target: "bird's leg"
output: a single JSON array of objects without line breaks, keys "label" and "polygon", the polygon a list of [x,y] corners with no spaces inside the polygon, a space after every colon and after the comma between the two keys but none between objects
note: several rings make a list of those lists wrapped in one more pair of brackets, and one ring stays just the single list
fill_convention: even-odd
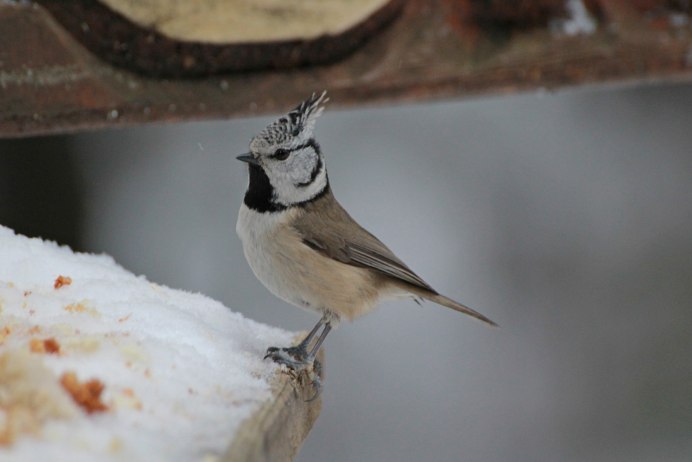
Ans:
[{"label": "bird's leg", "polygon": [[294,370],[303,369],[309,363],[308,359],[308,347],[317,333],[324,324],[326,319],[321,318],[308,334],[298,345],[285,348],[271,347],[267,348],[267,353],[263,359],[271,358],[274,362],[285,365]]},{"label": "bird's leg", "polygon": [[321,382],[322,371],[320,362],[315,358],[319,350],[327,335],[332,328],[331,323],[327,321],[322,332],[315,343],[315,344],[308,354],[309,361],[312,363],[312,368],[307,370],[307,376],[314,390],[313,396],[306,401],[313,401],[320,395],[322,387]]},{"label": "bird's leg", "polygon": [[325,322],[324,328],[322,332],[316,341],[315,344],[308,354],[308,359],[314,360],[314,359],[322,344],[326,338],[327,334],[331,331],[332,327],[330,322]]}]

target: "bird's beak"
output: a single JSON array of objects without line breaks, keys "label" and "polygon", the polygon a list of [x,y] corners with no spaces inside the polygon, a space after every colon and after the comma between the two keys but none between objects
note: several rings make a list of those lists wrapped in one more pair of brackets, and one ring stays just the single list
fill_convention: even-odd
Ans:
[{"label": "bird's beak", "polygon": [[260,164],[258,160],[250,153],[248,153],[237,156],[236,159],[247,163],[259,166]]}]

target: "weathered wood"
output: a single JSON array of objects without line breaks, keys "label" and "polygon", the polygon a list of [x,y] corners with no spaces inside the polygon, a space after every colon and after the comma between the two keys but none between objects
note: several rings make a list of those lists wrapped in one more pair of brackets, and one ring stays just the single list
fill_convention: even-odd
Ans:
[{"label": "weathered wood", "polygon": [[[244,422],[238,430],[234,439],[222,461],[225,462],[288,462],[292,460],[318,417],[321,409],[321,397],[309,401],[314,395],[314,389],[306,382],[296,380],[284,373],[278,373],[272,385],[272,397],[254,414]],[[323,364],[324,356],[322,349],[317,359]]]},{"label": "weathered wood", "polygon": [[596,33],[572,37],[556,34],[545,28],[493,31],[469,22],[457,0],[409,0],[401,16],[387,29],[345,59],[331,65],[284,71],[247,73],[192,80],[149,79],[114,68],[89,53],[42,8],[35,5],[0,3],[0,136],[23,136],[149,123],[247,116],[283,111],[314,91],[329,90],[333,106],[361,105],[365,103],[455,98],[589,84],[689,81],[692,76],[692,25],[683,21],[677,24],[644,13],[626,0],[597,0],[604,18]]}]

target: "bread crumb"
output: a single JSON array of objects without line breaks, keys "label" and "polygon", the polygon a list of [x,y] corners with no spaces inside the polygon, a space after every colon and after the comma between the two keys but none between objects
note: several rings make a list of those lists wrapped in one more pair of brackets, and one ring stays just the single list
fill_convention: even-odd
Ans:
[{"label": "bread crumb", "polygon": [[53,338],[49,338],[45,340],[44,341],[44,346],[47,353],[52,354],[59,354],[60,352],[60,344]]},{"label": "bread crumb", "polygon": [[71,278],[67,276],[59,275],[56,279],[54,283],[54,289],[58,289],[64,286],[69,285],[73,282]]},{"label": "bread crumb", "polygon": [[65,310],[71,313],[87,313],[93,316],[97,316],[100,314],[95,309],[88,306],[85,301],[80,301],[82,302],[74,303],[70,304],[64,307]]},{"label": "bread crumb", "polygon": [[50,338],[43,340],[37,339],[35,338],[30,340],[30,351],[34,353],[60,354],[60,345],[54,338]]},{"label": "bread crumb", "polygon": [[109,409],[101,400],[101,395],[105,386],[99,379],[92,379],[88,381],[80,383],[75,373],[71,371],[67,371],[61,377],[60,382],[63,387],[72,397],[75,403],[89,414],[97,412],[103,412]]},{"label": "bread crumb", "polygon": [[3,326],[0,330],[0,345],[2,345],[7,337],[13,332],[9,326]]},{"label": "bread crumb", "polygon": [[31,352],[36,353],[45,353],[45,349],[42,341],[39,339],[34,338],[30,340],[29,348]]},{"label": "bread crumb", "polygon": [[21,350],[10,350],[0,355],[0,416],[4,417],[0,422],[0,447],[12,445],[21,434],[38,434],[46,421],[52,419],[62,419],[73,418],[76,414],[76,408],[58,384],[55,374],[44,366],[40,357],[33,355]]},{"label": "bread crumb", "polygon": [[121,394],[116,394],[114,397],[114,408],[131,409],[141,411],[143,407],[141,400],[137,396],[132,388],[124,388]]},{"label": "bread crumb", "polygon": [[69,312],[75,313],[75,312],[79,313],[84,312],[88,309],[81,303],[76,303],[72,304],[66,305],[64,309]]},{"label": "bread crumb", "polygon": [[121,323],[122,323],[128,320],[132,315],[132,313],[131,313],[127,315],[118,319],[118,322]]}]

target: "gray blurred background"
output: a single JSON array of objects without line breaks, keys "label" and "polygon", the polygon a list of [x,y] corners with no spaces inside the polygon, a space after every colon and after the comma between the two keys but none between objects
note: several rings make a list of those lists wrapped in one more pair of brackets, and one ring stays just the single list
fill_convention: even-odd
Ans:
[{"label": "gray blurred background", "polygon": [[[335,331],[326,341],[327,373],[322,414],[296,460],[301,461],[692,461],[692,86],[668,86],[523,95],[461,102],[344,111],[328,110],[317,124],[317,138],[325,151],[334,193],[355,218],[386,243],[418,273],[440,291],[482,311],[502,326],[493,330],[444,308],[402,301],[383,305],[379,311]],[[233,156],[246,150],[249,139],[274,117],[243,120],[149,127],[28,141],[4,141],[0,145],[0,222],[28,234],[40,234],[88,251],[109,253],[126,268],[166,285],[207,294],[251,318],[293,330],[309,329],[317,318],[273,298],[252,275],[233,228],[246,185],[246,170]]]}]

